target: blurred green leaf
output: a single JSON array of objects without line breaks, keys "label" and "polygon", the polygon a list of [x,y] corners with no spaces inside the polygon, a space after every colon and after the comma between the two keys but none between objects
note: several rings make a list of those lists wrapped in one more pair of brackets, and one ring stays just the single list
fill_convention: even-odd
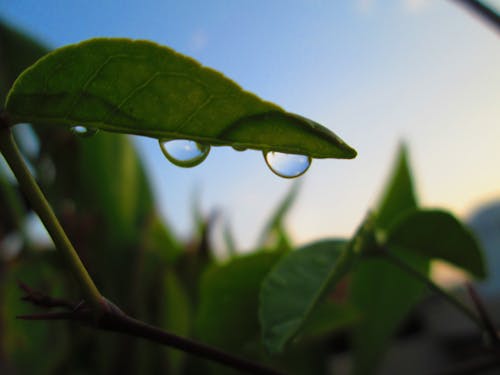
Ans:
[{"label": "blurred green leaf", "polygon": [[1,212],[0,221],[0,239],[6,233],[16,230],[20,231],[24,240],[28,239],[24,232],[24,217],[28,211],[27,205],[17,185],[12,184],[8,179],[4,170],[0,167],[0,214]]},{"label": "blurred green leaf", "polygon": [[486,268],[480,246],[471,231],[467,228],[451,213],[439,210],[417,210],[404,216],[389,230],[387,242],[388,249],[401,248],[413,251],[429,258],[439,258],[465,270],[477,277],[482,278],[486,277]]},{"label": "blurred green leaf", "polygon": [[330,300],[326,300],[315,308],[309,318],[300,331],[298,336],[305,339],[319,339],[324,338],[336,331],[351,326],[360,319],[360,312],[355,307],[348,303],[338,303]]},{"label": "blurred green leaf", "polygon": [[9,89],[21,72],[45,54],[47,53],[47,49],[31,38],[18,31],[0,20],[0,108],[2,108]]},{"label": "blurred green leaf", "polygon": [[[163,303],[163,314],[161,327],[172,333],[185,337],[189,337],[191,330],[191,325],[192,313],[189,299],[182,285],[171,268],[165,274],[164,282],[165,296]],[[168,374],[181,374],[184,362],[186,358],[186,353],[177,350],[167,349],[167,358]]]},{"label": "blurred green leaf", "polygon": [[149,222],[145,224],[145,229],[143,233],[142,244],[147,250],[160,256],[161,261],[165,264],[173,264],[178,258],[182,254],[183,248],[178,240],[170,230],[169,226],[165,225],[164,220],[160,219],[158,215],[153,215],[149,217]]},{"label": "blurred green leaf", "polygon": [[286,231],[284,221],[286,217],[297,197],[300,186],[300,179],[292,184],[290,189],[275,210],[268,222],[265,226],[258,242],[257,248],[267,249],[288,250],[292,249],[291,241]]},{"label": "blurred green leaf", "polygon": [[417,207],[417,198],[414,190],[413,181],[408,159],[408,152],[405,145],[401,145],[398,154],[397,159],[380,200],[376,214],[376,226],[380,229],[386,229],[402,215],[407,211],[411,210]]},{"label": "blurred green leaf", "polygon": [[42,253],[29,258],[10,267],[3,282],[4,299],[0,301],[5,318],[3,337],[7,358],[12,362],[17,374],[53,374],[58,362],[62,360],[69,350],[68,333],[64,322],[32,322],[16,319],[16,315],[21,315],[40,312],[33,309],[32,305],[19,299],[25,294],[17,286],[17,281],[22,281],[35,290],[41,290],[49,295],[58,296],[67,295],[67,289],[63,288],[64,283],[59,269],[55,267],[50,253]]},{"label": "blurred green leaf", "polygon": [[282,352],[285,346],[297,333],[304,324],[326,293],[347,271],[353,256],[350,246],[346,246],[347,242],[343,240],[323,240],[305,246],[282,257],[264,280],[261,287],[259,313],[264,343],[268,350],[273,353]]},{"label": "blurred green leaf", "polygon": [[81,182],[80,190],[83,194],[85,201],[84,205],[89,205],[105,217],[105,221],[109,226],[107,230],[108,235],[122,242],[128,242],[137,237],[148,214],[153,213],[153,200],[151,190],[136,151],[127,136],[123,135],[104,133],[98,133],[94,137],[80,140],[79,167]]},{"label": "blurred green leaf", "polygon": [[248,344],[257,341],[259,332],[259,324],[257,312],[258,308],[258,295],[262,280],[279,258],[280,253],[274,253],[260,252],[260,253],[234,258],[228,263],[221,265],[214,265],[205,272],[202,278],[200,290],[200,303],[196,321],[196,331],[199,338],[204,342],[234,352],[242,352]]},{"label": "blurred green leaf", "polygon": [[254,95],[243,90],[233,82],[214,70],[203,67],[197,62],[170,49],[150,42],[103,38],[91,40],[59,49],[49,54],[28,69],[18,78],[8,96],[6,106],[10,118],[15,122],[51,122],[69,126],[80,125],[109,131],[172,139],[188,139],[214,145],[223,145],[307,155],[318,158],[352,158],[356,156],[356,152],[328,129],[310,120],[286,112],[272,103],[263,101]]},{"label": "blurred green leaf", "polygon": [[235,239],[230,225],[229,221],[226,221],[224,225],[223,232],[223,239],[229,256],[234,256],[237,254],[237,248]]},{"label": "blurred green leaf", "polygon": [[[353,275],[351,288],[352,292],[352,302],[359,310],[362,317],[353,330],[354,361],[356,374],[368,374],[375,373],[380,362],[386,351],[392,337],[402,321],[420,299],[426,286],[397,267],[380,258],[362,260]],[[424,275],[429,272],[429,262],[415,254],[398,251],[398,255]]]},{"label": "blurred green leaf", "polygon": [[[359,374],[368,374],[375,373],[393,335],[401,322],[415,304],[419,301],[425,286],[395,266],[380,258],[364,257],[359,263],[357,269],[353,272],[351,284],[351,296],[352,302],[360,311],[362,318],[353,329],[352,338],[354,350],[354,373]],[[412,175],[408,161],[406,148],[402,146],[399,151],[391,176],[387,183],[375,214],[375,231],[385,231],[401,216],[417,207],[417,201],[414,191]],[[395,249],[401,259],[410,264],[418,271],[424,275],[428,274],[430,263],[427,259],[401,249]]]}]

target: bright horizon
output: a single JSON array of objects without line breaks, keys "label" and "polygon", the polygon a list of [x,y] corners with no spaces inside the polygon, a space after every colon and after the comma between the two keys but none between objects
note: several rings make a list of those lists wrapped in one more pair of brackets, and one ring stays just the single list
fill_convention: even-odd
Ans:
[{"label": "bright horizon", "polygon": [[[482,203],[500,198],[500,68],[500,49],[497,33],[452,1],[424,0],[401,0],[390,3],[373,0],[334,2],[315,0],[255,2],[214,1],[210,4],[190,1],[180,3],[155,0],[114,2],[102,1],[90,7],[88,1],[46,1],[21,0],[0,4],[0,17],[53,48],[98,36],[117,36],[151,40],[171,47],[219,70],[246,89],[291,111],[308,117],[330,128],[359,152],[355,160],[315,160],[303,179],[299,197],[289,217],[288,226],[298,244],[328,236],[349,236],[376,200],[389,171],[399,144],[404,139],[408,144],[421,205],[446,208],[463,217]],[[203,164],[192,169],[181,169],[170,164],[163,156],[155,140],[133,137],[152,180],[160,211],[179,233],[188,235],[192,226],[191,197],[198,190],[205,213],[215,208],[221,209],[233,229],[238,245],[243,248],[251,248],[270,214],[293,183],[275,176],[268,170],[260,153],[255,151],[237,152],[229,148],[214,148]]]}]

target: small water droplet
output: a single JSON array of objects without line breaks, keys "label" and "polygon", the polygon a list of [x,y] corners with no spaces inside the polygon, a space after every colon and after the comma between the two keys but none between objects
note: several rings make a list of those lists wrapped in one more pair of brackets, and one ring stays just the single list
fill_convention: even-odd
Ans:
[{"label": "small water droplet", "polygon": [[295,154],[290,154],[278,152],[270,151],[272,152],[264,152],[264,156],[266,163],[271,170],[277,175],[284,178],[294,178],[299,176],[303,174],[307,171],[311,164],[312,159],[308,156]]},{"label": "small water droplet", "polygon": [[95,135],[98,131],[98,129],[86,127],[81,125],[76,125],[70,128],[72,133],[81,137],[89,137]]},{"label": "small water droplet", "polygon": [[239,144],[235,144],[231,147],[236,151],[240,151],[239,152],[247,150],[247,148]]},{"label": "small water droplet", "polygon": [[187,168],[196,166],[205,160],[208,155],[210,150],[210,146],[201,144],[191,140],[180,140],[160,139],[159,142],[161,149],[166,158],[175,165]]}]

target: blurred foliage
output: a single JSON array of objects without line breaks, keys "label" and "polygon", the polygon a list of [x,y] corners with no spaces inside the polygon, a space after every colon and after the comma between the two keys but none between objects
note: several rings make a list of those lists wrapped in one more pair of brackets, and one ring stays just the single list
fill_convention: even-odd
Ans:
[{"label": "blurred foliage", "polygon": [[[185,337],[191,337],[241,356],[263,362],[292,374],[327,374],[334,349],[332,342],[350,337],[356,373],[366,374],[376,370],[396,330],[422,295],[423,285],[375,254],[388,247],[426,276],[431,258],[440,257],[483,277],[484,268],[479,248],[460,223],[450,215],[433,221],[433,231],[459,239],[461,256],[451,255],[440,248],[429,253],[426,221],[417,216],[418,224],[407,225],[409,211],[425,217],[425,211],[419,211],[406,150],[401,148],[396,164],[377,209],[366,218],[352,239],[340,241],[325,240],[306,245],[296,252],[285,226],[286,216],[299,191],[299,184],[294,184],[269,219],[253,252],[238,256],[229,227],[225,227],[225,239],[230,255],[223,263],[217,259],[211,235],[217,215],[203,215],[195,201],[193,213],[195,224],[193,237],[185,241],[177,237],[164,218],[159,216],[148,177],[130,139],[126,135],[99,133],[89,138],[80,138],[61,127],[38,123],[29,132],[39,146],[36,150],[22,147],[25,156],[64,227],[101,291],[131,315]],[[74,282],[52,247],[33,246],[23,233],[29,207],[6,168],[0,163],[0,374],[229,374],[235,372],[174,350],[131,338],[97,332],[72,324],[57,322],[28,322],[16,320],[15,315],[30,313],[34,308],[20,301],[21,292],[15,287],[18,280],[49,294],[78,301],[79,295]],[[47,51],[43,46],[10,27],[0,23],[0,96],[2,104],[7,91],[19,73]],[[278,325],[285,315],[293,324],[275,332],[280,354],[269,354],[264,341],[267,324]],[[20,237],[21,249],[9,249],[7,238]],[[417,234],[422,241],[411,241]]]}]

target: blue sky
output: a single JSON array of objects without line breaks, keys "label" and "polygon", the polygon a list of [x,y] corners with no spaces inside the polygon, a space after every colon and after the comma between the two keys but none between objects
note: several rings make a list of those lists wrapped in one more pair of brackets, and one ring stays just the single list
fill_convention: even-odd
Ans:
[{"label": "blue sky", "polygon": [[[0,17],[28,32],[51,47],[57,47],[97,36],[114,36],[149,39],[171,47],[221,71],[247,89],[292,111],[311,118],[330,128],[359,151],[356,160],[315,160],[303,180],[300,196],[287,222],[298,244],[324,236],[350,235],[369,207],[373,206],[388,172],[399,142],[407,140],[423,205],[448,208],[463,216],[480,203],[500,197],[500,68],[500,47],[497,34],[451,1],[433,0],[364,0],[342,1],[311,0],[225,1],[126,1],[0,0]],[[291,185],[291,181],[279,178],[268,171],[261,154],[254,151],[238,153],[228,148],[214,148],[205,162],[194,169],[182,169],[169,164],[160,151],[156,141],[137,137],[135,141],[152,177],[162,212],[181,234],[188,234],[191,223],[190,199],[195,190],[199,190],[204,211],[221,208],[234,230],[238,243],[243,247],[251,247],[270,212]]]}]

